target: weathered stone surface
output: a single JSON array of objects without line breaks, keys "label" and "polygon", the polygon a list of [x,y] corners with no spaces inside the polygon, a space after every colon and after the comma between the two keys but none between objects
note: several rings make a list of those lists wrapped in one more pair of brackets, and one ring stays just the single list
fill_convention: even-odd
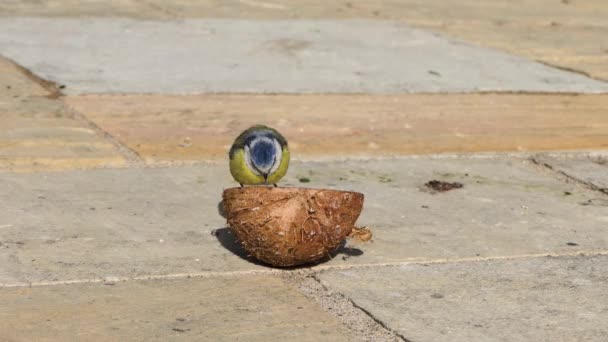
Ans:
[{"label": "weathered stone surface", "polygon": [[224,277],[210,279],[166,280],[127,282],[113,282],[30,288],[0,288],[0,339],[4,341],[61,341],[76,340],[99,341],[233,341],[237,340],[258,341],[346,341],[357,340],[335,318],[278,279],[269,277]]},{"label": "weathered stone surface", "polygon": [[325,272],[318,276],[329,289],[341,292],[373,316],[411,341],[464,341],[604,341],[608,332],[608,294],[608,255],[552,258],[539,258],[474,262],[402,266]]},{"label": "weathered stone surface", "polygon": [[139,18],[222,18],[261,19],[302,19],[363,18],[401,21],[414,26],[439,32],[484,46],[496,48],[554,65],[577,70],[597,78],[608,79],[608,60],[607,47],[602,45],[608,29],[608,9],[603,0],[570,1],[540,0],[524,0],[515,2],[462,0],[458,2],[415,0],[342,0],[329,2],[320,0],[276,1],[243,0],[239,1],[209,0],[194,1],[188,0],[167,1],[159,0],[134,1],[128,0],[114,1],[92,0],[85,2],[74,0],[41,0],[33,2],[10,0],[0,3],[0,16],[129,16]]},{"label": "weathered stone surface", "polygon": [[91,93],[152,93],[175,94],[229,92],[234,93],[392,93],[417,92],[520,91],[549,92],[608,92],[608,83],[597,81],[494,50],[471,46],[397,23],[367,20],[265,21],[218,19],[212,20],[142,21],[122,18],[50,19],[46,18],[1,18],[0,23],[0,48],[5,54],[44,78],[66,85],[64,92],[72,94]]},{"label": "weathered stone surface", "polygon": [[[221,185],[231,184],[225,175],[225,168],[215,167],[164,169],[111,169],[86,172],[78,171],[42,174],[7,174],[1,178],[3,190],[0,237],[4,248],[0,248],[0,257],[3,261],[0,273],[0,282],[16,283],[114,277],[130,277],[212,271],[234,271],[251,269],[256,266],[231,253],[211,234],[213,230],[224,226],[225,220],[218,212],[218,204],[221,199]],[[234,245],[234,238],[227,237],[226,243]]]},{"label": "weathered stone surface", "polygon": [[125,160],[117,151],[114,145],[102,137],[85,123],[70,116],[63,107],[60,101],[48,99],[44,97],[20,97],[16,98],[0,98],[0,116],[2,120],[0,127],[0,171],[43,171],[79,168],[102,167],[117,167],[125,165]]},{"label": "weathered stone surface", "polygon": [[[314,187],[328,186],[362,192],[366,196],[362,215],[358,223],[370,228],[374,234],[374,241],[371,245],[352,246],[364,252],[361,256],[349,258],[350,263],[388,263],[414,259],[442,259],[574,252],[578,250],[608,250],[608,236],[605,231],[608,220],[608,201],[592,191],[586,191],[571,184],[566,184],[545,174],[537,173],[518,160],[464,159],[460,160],[413,158],[399,161],[351,161],[326,165],[322,163],[307,163],[304,170],[292,170],[296,177],[306,176]],[[430,194],[424,184],[431,180],[438,180],[463,183],[463,188],[443,193]]]},{"label": "weathered stone surface", "polygon": [[[215,165],[146,169],[113,169],[30,174],[3,174],[0,181],[0,284],[20,284],[114,277],[129,278],[165,275],[262,270],[264,266],[254,264],[239,247],[231,233],[223,228],[226,222],[217,210],[223,188],[235,186],[225,164]],[[533,171],[518,160],[488,159],[411,158],[399,160],[379,160],[292,164],[284,186],[304,185],[319,189],[324,187],[362,192],[366,195],[363,212],[357,224],[368,226],[374,234],[374,242],[366,244],[351,243],[327,265],[377,264],[419,260],[489,257],[551,253],[558,254],[589,250],[608,250],[606,202],[598,201],[596,193]],[[425,191],[424,183],[434,179],[462,182],[464,188],[434,194]],[[309,178],[310,183],[299,183],[301,177]]]},{"label": "weathered stone surface", "polygon": [[473,0],[455,2],[415,0],[402,1],[354,2],[354,7],[365,8],[360,11],[368,14],[376,12],[379,18],[402,20],[414,26],[442,33],[484,46],[496,48],[562,68],[575,70],[593,77],[608,80],[608,55],[605,44],[601,43],[608,32],[608,8],[602,0],[577,1],[525,0],[515,2],[501,1],[488,1],[483,3]]},{"label": "weathered stone surface", "polygon": [[238,95],[162,96],[129,95],[123,96],[72,96],[65,98],[68,105],[86,116],[151,163],[224,158],[233,138],[250,125],[263,123],[276,127],[288,138],[295,158],[305,159],[341,156],[382,156],[450,152],[509,151],[588,149],[608,149],[608,95],[437,94],[411,94],[407,95]]}]

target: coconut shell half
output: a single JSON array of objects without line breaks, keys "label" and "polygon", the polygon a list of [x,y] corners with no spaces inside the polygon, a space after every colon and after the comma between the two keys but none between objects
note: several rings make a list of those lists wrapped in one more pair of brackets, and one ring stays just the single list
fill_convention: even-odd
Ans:
[{"label": "coconut shell half", "polygon": [[362,209],[364,196],[360,193],[322,189],[296,188],[242,187],[226,189],[223,193],[223,202],[228,224],[246,251],[256,258],[271,265],[285,267],[318,261],[337,249],[345,238],[350,234]]}]

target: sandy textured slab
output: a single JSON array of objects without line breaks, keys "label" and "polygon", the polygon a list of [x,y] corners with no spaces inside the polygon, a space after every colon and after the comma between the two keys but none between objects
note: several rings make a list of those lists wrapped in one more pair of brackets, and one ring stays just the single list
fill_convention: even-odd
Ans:
[{"label": "sandy textured slab", "polygon": [[[170,275],[207,274],[269,270],[252,262],[235,241],[218,209],[222,189],[237,185],[230,177],[226,164],[169,168],[73,171],[60,173],[4,174],[0,179],[0,276],[0,284],[22,284],[110,278],[131,278]],[[379,264],[419,260],[434,260],[551,253],[565,254],[589,250],[608,250],[606,201],[597,198],[598,193],[564,183],[514,160],[494,159],[434,159],[414,158],[405,160],[359,161],[320,163],[294,163],[283,185],[354,190],[365,194],[364,210],[358,222],[371,228],[374,234],[374,243],[351,245],[325,265]],[[426,191],[424,184],[433,179],[462,182],[464,188],[435,194]]]},{"label": "sandy textured slab", "polygon": [[108,16],[113,17],[120,16],[147,17],[165,18],[168,17],[167,11],[152,5],[148,5],[141,1],[133,0],[114,0],[110,1],[100,0],[89,0],[85,1],[75,0],[40,0],[32,1],[10,0],[4,0],[0,5],[0,16],[14,17],[17,16],[43,16],[58,17],[81,16]]},{"label": "sandy textured slab", "polygon": [[279,129],[288,139],[295,157],[303,159],[356,155],[361,156],[381,156],[451,152],[556,150],[579,149],[608,149],[608,95],[579,95],[447,94],[407,95],[255,95],[155,96],[77,96],[64,99],[69,106],[88,117],[127,146],[136,151],[149,163],[224,158],[233,138],[250,125],[264,123]]},{"label": "sandy textured slab", "polygon": [[[60,101],[48,99],[44,97],[22,97],[16,94],[15,97],[0,97],[0,115],[2,119],[0,127],[0,171],[41,171],[97,167],[119,167],[125,165],[125,160],[117,151],[116,146],[101,136],[85,122],[76,119],[67,112]],[[38,94],[44,94],[43,90],[38,90]]]},{"label": "sandy textured slab", "polygon": [[537,258],[513,260],[443,264],[416,265],[382,268],[371,268],[322,273],[319,277],[325,285],[333,290],[342,292],[369,313],[408,340],[424,342],[437,341],[463,342],[470,341],[604,341],[607,334],[608,307],[608,256],[582,256],[562,258]]},{"label": "sandy textured slab", "polygon": [[24,288],[0,288],[0,339],[11,341],[61,341],[76,340],[99,341],[232,341],[238,340],[255,341],[285,340],[294,341],[350,341],[354,338],[336,319],[308,300],[301,294],[276,278],[248,277],[196,279],[172,281],[151,281]]},{"label": "sandy textured slab", "polygon": [[396,23],[365,20],[333,20],[261,21],[220,19],[167,21],[141,21],[123,18],[50,19],[46,18],[1,18],[0,23],[0,49],[3,53],[43,77],[67,86],[64,91],[71,94],[92,93],[151,93],[172,94],[229,92],[234,93],[392,93],[417,92],[520,91],[553,92],[607,92],[608,84],[490,49],[475,47]]},{"label": "sandy textured slab", "polygon": [[35,77],[9,60],[5,59],[0,56],[0,103],[4,103],[20,97],[33,96],[48,96],[52,94],[52,92],[42,84],[39,83],[40,80],[34,79]]}]

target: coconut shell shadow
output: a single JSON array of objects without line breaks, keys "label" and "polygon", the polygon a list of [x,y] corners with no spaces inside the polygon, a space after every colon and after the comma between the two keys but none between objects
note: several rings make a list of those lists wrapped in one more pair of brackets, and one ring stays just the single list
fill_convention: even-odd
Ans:
[{"label": "coconut shell shadow", "polygon": [[333,256],[341,246],[344,250],[344,239],[353,231],[354,225],[362,209],[364,196],[360,193],[324,189],[290,188],[246,187],[226,189],[223,194],[224,211],[227,217],[228,224],[246,252],[257,259],[274,266],[289,267],[319,262]]},{"label": "coconut shell shadow", "polygon": [[[229,227],[214,229],[213,234],[224,248],[244,260],[257,265],[268,266],[273,266],[258,260],[252,256],[244,249],[234,233]],[[338,249],[328,255],[328,256],[317,261],[302,265],[294,266],[293,268],[300,266],[310,266],[327,261],[342,255],[344,260],[345,260],[351,257],[357,257],[362,255],[365,253],[360,249],[346,246],[346,241],[343,241],[338,248]]]},{"label": "coconut shell shadow", "polygon": [[227,218],[227,216],[224,209],[224,205],[223,200],[219,202],[217,207],[218,211],[218,214],[224,218]]},{"label": "coconut shell shadow", "polygon": [[244,249],[232,230],[228,227],[224,227],[213,230],[213,235],[215,236],[222,246],[235,255],[245,260],[254,264],[259,265],[267,266],[268,265],[258,260],[253,257]]}]

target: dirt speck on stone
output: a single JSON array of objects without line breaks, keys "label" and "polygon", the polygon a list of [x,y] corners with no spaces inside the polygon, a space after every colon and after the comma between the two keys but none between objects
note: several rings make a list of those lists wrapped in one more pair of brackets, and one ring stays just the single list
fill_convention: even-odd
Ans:
[{"label": "dirt speck on stone", "polygon": [[448,182],[436,180],[432,180],[426,183],[425,182],[425,186],[434,192],[446,192],[455,189],[462,188],[464,184],[457,182]]},{"label": "dirt speck on stone", "polygon": [[[601,156],[597,158],[592,161],[596,163],[596,164],[603,165],[608,165],[608,157],[605,157]],[[606,49],[605,52],[608,53],[608,49]]]},{"label": "dirt speck on stone", "polygon": [[392,179],[390,177],[386,176],[379,176],[378,178],[381,183],[388,183],[392,182]]},{"label": "dirt speck on stone", "polygon": [[571,246],[578,246],[578,244],[573,242],[567,242],[566,245]]},{"label": "dirt speck on stone", "polygon": [[299,182],[304,183],[309,183],[310,181],[310,179],[306,177],[300,177],[299,180]]}]

